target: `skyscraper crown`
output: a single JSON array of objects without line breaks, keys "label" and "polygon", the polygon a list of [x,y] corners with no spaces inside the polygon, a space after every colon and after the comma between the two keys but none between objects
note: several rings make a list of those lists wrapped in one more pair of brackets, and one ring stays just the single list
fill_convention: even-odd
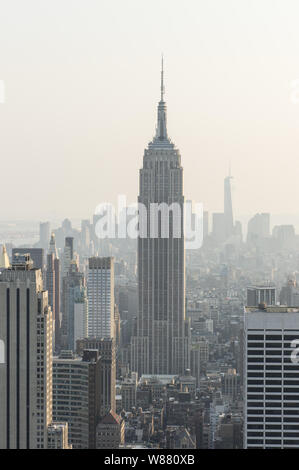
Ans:
[{"label": "skyscraper crown", "polygon": [[152,142],[149,143],[149,148],[174,148],[174,144],[171,141],[168,136],[167,129],[167,108],[166,103],[164,100],[165,89],[164,84],[164,60],[162,55],[161,79],[161,97],[160,101],[158,105],[158,112],[156,132],[155,136]]}]

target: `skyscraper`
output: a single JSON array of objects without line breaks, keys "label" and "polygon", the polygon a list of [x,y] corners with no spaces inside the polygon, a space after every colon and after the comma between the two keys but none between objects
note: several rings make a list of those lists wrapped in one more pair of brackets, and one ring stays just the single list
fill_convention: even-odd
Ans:
[{"label": "skyscraper", "polygon": [[60,342],[60,331],[61,323],[60,300],[60,259],[58,258],[58,254],[56,246],[55,236],[52,232],[49,247],[49,252],[48,250],[49,255],[53,254],[54,258],[54,262],[55,284],[55,289],[54,303],[55,309],[52,310],[55,312],[55,346],[58,347]]},{"label": "skyscraper", "polygon": [[297,351],[297,343],[299,336],[299,309],[280,306],[258,307],[249,307],[245,308],[244,330],[244,447],[268,449],[281,448],[299,448],[299,365],[296,357],[292,358],[293,353]]},{"label": "skyscraper", "polygon": [[5,363],[0,365],[0,449],[30,449],[47,447],[47,428],[52,420],[52,334],[53,330],[52,313],[48,305],[48,293],[44,291],[41,271],[33,268],[29,255],[14,255],[11,268],[4,270],[0,273],[0,337],[5,345]]},{"label": "skyscraper", "polygon": [[[83,319],[87,312],[86,305],[84,307],[84,300],[81,305],[82,309],[78,309],[77,303],[80,303],[85,297],[85,304],[86,304],[85,283],[84,274],[78,271],[78,267],[75,261],[72,261],[67,275],[63,278],[62,289],[62,319],[60,341],[60,346],[65,349],[74,350],[75,348],[75,344],[78,328],[80,321],[84,331],[84,325],[87,321],[87,318]],[[81,320],[77,317],[81,317]]]},{"label": "skyscraper", "polygon": [[291,307],[299,307],[299,287],[296,280],[295,280],[292,276],[288,278],[287,283],[283,286],[282,287],[280,293],[280,303],[281,305],[285,305]]},{"label": "skyscraper", "polygon": [[249,220],[248,224],[247,237],[247,242],[252,242],[257,241],[262,238],[269,238],[270,236],[270,214],[268,213],[260,213],[262,214],[257,214]]},{"label": "skyscraper", "polygon": [[44,270],[44,249],[42,248],[13,248],[12,251],[12,257],[13,259],[16,254],[24,255],[29,254],[31,259],[33,263],[33,268]]},{"label": "skyscraper", "polygon": [[114,338],[115,334],[114,321],[114,259],[110,257],[104,258],[95,257],[89,259],[89,265],[87,282],[88,302],[88,337],[105,338]]},{"label": "skyscraper", "polygon": [[[146,236],[139,234],[138,243],[138,288],[139,308],[137,326],[137,336],[132,338],[131,351],[131,369],[140,373],[161,374],[182,373],[189,365],[189,329],[185,319],[185,271],[183,191],[183,169],[181,165],[181,156],[179,151],[168,137],[167,124],[166,104],[164,100],[164,74],[162,61],[161,84],[161,97],[158,107],[158,119],[155,137],[144,152],[143,167],[140,171],[140,190],[138,202],[143,204],[147,211],[147,231]],[[176,218],[174,213],[171,209],[167,213],[161,211],[157,220],[153,220],[149,213],[156,203],[161,209],[164,203],[170,209],[174,202],[180,209],[180,217]],[[139,214],[139,227],[146,222]],[[162,232],[168,226],[168,235]],[[177,229],[181,229],[178,237]],[[151,236],[155,230],[155,235]]]},{"label": "skyscraper", "polygon": [[255,286],[251,286],[247,288],[247,306],[249,307],[254,306],[258,306],[263,303],[267,305],[276,305],[276,286],[269,284]]},{"label": "skyscraper", "polygon": [[74,238],[72,237],[66,237],[65,240],[65,244],[63,256],[63,276],[67,276],[68,273],[70,268],[71,263],[74,258],[74,250],[73,246],[74,242]]},{"label": "skyscraper", "polygon": [[54,323],[55,321],[55,285],[56,287],[55,278],[54,253],[51,253],[47,255],[46,281],[46,288],[48,292],[48,297],[49,305],[51,306],[53,317]]},{"label": "skyscraper", "polygon": [[228,239],[231,235],[232,237],[234,229],[233,214],[232,203],[231,188],[231,184],[230,182],[232,178],[230,175],[225,178],[224,183],[224,212],[225,234],[225,238]]},{"label": "skyscraper", "polygon": [[100,418],[100,401],[101,397],[100,390],[100,358],[97,350],[84,350],[82,357],[76,356],[70,351],[62,351],[59,357],[53,357],[53,415],[56,421],[68,422],[69,440],[74,449],[95,448],[96,436],[96,427]]},{"label": "skyscraper", "polygon": [[103,339],[95,338],[85,338],[85,339],[77,341],[77,354],[82,355],[85,349],[97,350],[101,359],[101,369],[100,373],[101,377],[100,382],[100,395],[101,397],[100,412],[101,418],[111,411],[109,410],[115,411],[116,405],[116,400],[115,396],[116,392],[116,364],[115,343],[113,339],[107,338]]}]

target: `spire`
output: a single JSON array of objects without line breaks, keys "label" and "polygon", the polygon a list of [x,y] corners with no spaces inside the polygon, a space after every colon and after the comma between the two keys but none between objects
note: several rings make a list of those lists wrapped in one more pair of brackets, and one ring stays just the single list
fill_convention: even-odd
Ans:
[{"label": "spire", "polygon": [[2,254],[0,251],[0,268],[8,268],[10,265],[9,259],[6,248],[5,244],[3,244],[2,249]]},{"label": "spire", "polygon": [[232,235],[233,235],[234,224],[233,217],[232,198],[231,191],[231,181],[230,181],[232,178],[231,174],[231,170],[229,167],[229,176],[226,177],[224,181],[224,209],[225,229],[225,233],[227,238],[228,238]]},{"label": "spire", "polygon": [[57,249],[56,246],[55,235],[52,231],[49,247],[49,251],[48,252],[49,254],[53,253],[55,258],[57,259],[58,257]]},{"label": "spire", "polygon": [[161,93],[160,100],[158,104],[158,111],[156,131],[155,137],[153,139],[149,144],[149,148],[174,148],[174,144],[171,141],[168,136],[167,129],[167,108],[166,103],[164,100],[165,91],[164,82],[164,57],[162,54],[161,69]]},{"label": "spire", "polygon": [[164,84],[164,57],[162,53],[162,57],[161,72],[161,102],[164,102],[164,95],[165,91]]},{"label": "spire", "polygon": [[161,79],[161,99],[158,105],[158,115],[156,133],[153,144],[165,145],[165,144],[169,145],[170,141],[167,134],[167,108],[164,99],[165,90],[164,85],[164,58],[162,54]]}]

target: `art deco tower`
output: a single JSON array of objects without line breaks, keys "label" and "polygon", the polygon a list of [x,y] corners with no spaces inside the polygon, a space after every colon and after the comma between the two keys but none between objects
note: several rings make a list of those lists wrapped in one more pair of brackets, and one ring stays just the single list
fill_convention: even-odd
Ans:
[{"label": "art deco tower", "polygon": [[[185,319],[185,270],[183,194],[183,170],[181,164],[181,157],[179,151],[168,137],[167,126],[166,104],[164,100],[163,62],[162,62],[161,85],[161,99],[158,106],[158,119],[155,137],[144,152],[143,167],[140,171],[140,185],[138,202],[143,204],[147,208],[146,224],[139,211],[139,227],[146,225],[147,229],[146,237],[139,234],[138,243],[138,301],[137,336],[132,338],[131,359],[131,369],[141,374],[181,374],[189,367],[189,326]],[[164,203],[169,208],[174,202],[181,208],[181,217],[177,218],[171,209],[167,214],[160,212],[157,219],[150,218],[150,209],[154,203],[159,206]],[[163,230],[167,225],[169,229],[169,236],[165,237]],[[157,228],[157,236],[153,237],[151,233],[153,228]],[[179,238],[177,234],[178,224],[181,232]]]}]

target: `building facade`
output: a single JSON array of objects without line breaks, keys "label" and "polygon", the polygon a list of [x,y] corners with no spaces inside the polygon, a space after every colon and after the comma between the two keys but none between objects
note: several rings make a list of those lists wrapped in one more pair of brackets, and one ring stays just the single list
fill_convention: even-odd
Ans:
[{"label": "building facade", "polygon": [[64,422],[60,423],[53,423],[48,426],[48,449],[56,449],[63,450],[70,449],[73,447],[72,446],[68,444],[68,423]]},{"label": "building facade", "polygon": [[299,446],[299,364],[296,357],[296,346],[299,342],[299,309],[276,306],[262,307],[264,308],[250,307],[245,308],[244,332],[244,448],[251,448],[274,449],[281,448],[295,448]]},{"label": "building facade", "polygon": [[276,287],[273,285],[268,284],[268,285],[251,286],[247,288],[247,307],[253,306],[257,306],[260,304],[264,303],[267,305],[276,305]]},{"label": "building facade", "polygon": [[125,424],[123,419],[114,412],[110,411],[100,422],[97,427],[97,449],[118,449],[122,445],[124,445],[125,433]]},{"label": "building facade", "polygon": [[68,422],[68,435],[70,443],[74,449],[82,449],[95,448],[96,428],[100,418],[100,360],[98,351],[85,350],[82,357],[75,356],[71,351],[62,351],[59,357],[53,357],[53,415],[55,422]]},{"label": "building facade", "polygon": [[111,411],[109,410],[115,411],[116,407],[116,360],[115,343],[113,339],[105,338],[106,339],[90,338],[85,338],[87,339],[77,341],[77,353],[82,356],[84,349],[93,349],[98,351],[101,359],[101,366],[100,394],[101,398],[100,409],[100,414],[102,418]]},{"label": "building facade", "polygon": [[114,259],[110,257],[102,258],[94,257],[89,259],[89,264],[87,282],[88,304],[88,336],[94,338],[114,338],[115,334],[114,309]]},{"label": "building facade", "polygon": [[[163,67],[162,68],[161,91],[161,99],[158,106],[158,121],[155,137],[144,152],[143,167],[140,171],[140,187],[138,201],[146,211],[139,211],[138,264],[138,300],[139,306],[137,322],[137,336],[132,337],[131,350],[131,370],[141,373],[158,374],[181,373],[189,366],[190,359],[189,344],[189,328],[185,318],[185,269],[184,222],[183,170],[179,151],[167,136],[167,125],[166,104],[164,100]],[[153,218],[153,210],[157,210]]]},{"label": "building facade", "polygon": [[52,420],[52,356],[53,326],[52,313],[48,303],[48,293],[44,290],[41,270],[32,268],[32,262],[29,255],[14,255],[11,268],[4,270],[0,273],[0,338],[5,347],[4,363],[0,363],[0,449],[39,449],[47,447],[47,429]]}]

